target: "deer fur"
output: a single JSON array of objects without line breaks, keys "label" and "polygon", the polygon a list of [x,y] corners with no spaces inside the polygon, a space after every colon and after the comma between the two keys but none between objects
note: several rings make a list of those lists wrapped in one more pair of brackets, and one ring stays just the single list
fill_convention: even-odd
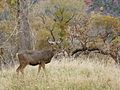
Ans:
[{"label": "deer fur", "polygon": [[34,66],[39,65],[38,72],[39,74],[41,67],[45,70],[45,64],[46,64],[50,63],[53,56],[55,55],[56,51],[52,49],[53,50],[46,50],[36,51],[28,50],[22,51],[19,53],[17,53],[17,56],[19,60],[20,65],[19,66],[16,71],[17,71],[18,75],[19,74],[19,70],[23,75],[24,73],[24,69],[27,65],[31,65]]}]

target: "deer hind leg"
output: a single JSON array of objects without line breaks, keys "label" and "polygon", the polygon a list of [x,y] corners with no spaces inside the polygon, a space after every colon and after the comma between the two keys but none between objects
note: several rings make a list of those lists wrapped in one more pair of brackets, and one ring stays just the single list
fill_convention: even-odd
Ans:
[{"label": "deer hind leg", "polygon": [[19,72],[22,66],[23,65],[19,65],[19,66],[16,70],[16,71],[19,76]]},{"label": "deer hind leg", "polygon": [[19,70],[23,75],[24,73],[24,68],[28,65],[26,64],[20,64],[20,65],[17,69],[17,71],[16,69],[18,76],[19,74]]},{"label": "deer hind leg", "polygon": [[24,69],[27,65],[28,64],[23,64],[20,70],[23,75],[24,73]]}]

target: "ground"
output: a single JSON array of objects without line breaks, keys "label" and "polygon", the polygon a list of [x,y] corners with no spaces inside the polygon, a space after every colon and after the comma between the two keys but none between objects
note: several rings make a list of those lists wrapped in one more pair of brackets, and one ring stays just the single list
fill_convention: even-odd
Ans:
[{"label": "ground", "polygon": [[52,61],[52,62],[47,65],[46,66],[46,74],[42,69],[41,72],[40,71],[39,75],[37,75],[37,71],[38,67],[36,66],[28,66],[25,68],[25,72],[24,76],[22,75],[17,76],[15,69],[16,69],[18,65],[14,68],[9,70],[4,70],[1,72],[0,73],[0,90],[120,90],[120,68],[119,66],[112,63],[113,64],[105,64],[98,61],[87,59],[80,59],[82,58],[77,59],[65,58],[60,62],[53,60]]}]

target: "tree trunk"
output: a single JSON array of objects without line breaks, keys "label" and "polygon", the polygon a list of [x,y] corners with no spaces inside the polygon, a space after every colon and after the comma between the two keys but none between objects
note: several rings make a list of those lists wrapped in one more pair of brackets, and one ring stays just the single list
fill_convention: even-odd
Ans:
[{"label": "tree trunk", "polygon": [[2,70],[2,66],[1,57],[0,60],[0,72]]},{"label": "tree trunk", "polygon": [[28,9],[27,0],[18,0],[17,3],[18,9],[17,13],[18,23],[18,31],[19,43],[18,47],[19,45],[19,51],[24,50],[30,50],[34,47],[33,46],[32,40],[33,42],[32,38],[32,34],[29,26],[28,19]]}]

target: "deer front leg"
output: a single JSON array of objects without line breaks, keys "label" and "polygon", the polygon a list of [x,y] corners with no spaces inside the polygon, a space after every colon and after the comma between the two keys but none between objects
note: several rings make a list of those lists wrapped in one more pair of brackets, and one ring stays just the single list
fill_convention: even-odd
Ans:
[{"label": "deer front leg", "polygon": [[45,62],[42,61],[41,64],[42,67],[45,72]]},{"label": "deer front leg", "polygon": [[44,71],[45,76],[47,76],[46,70],[45,67],[45,62],[43,61],[42,60],[41,65]]},{"label": "deer front leg", "polygon": [[41,69],[41,64],[39,64],[38,71],[38,75]]},{"label": "deer front leg", "polygon": [[43,61],[42,60],[41,65],[44,71],[44,73],[46,77],[47,79],[48,77],[48,76],[45,66],[45,62]]}]

